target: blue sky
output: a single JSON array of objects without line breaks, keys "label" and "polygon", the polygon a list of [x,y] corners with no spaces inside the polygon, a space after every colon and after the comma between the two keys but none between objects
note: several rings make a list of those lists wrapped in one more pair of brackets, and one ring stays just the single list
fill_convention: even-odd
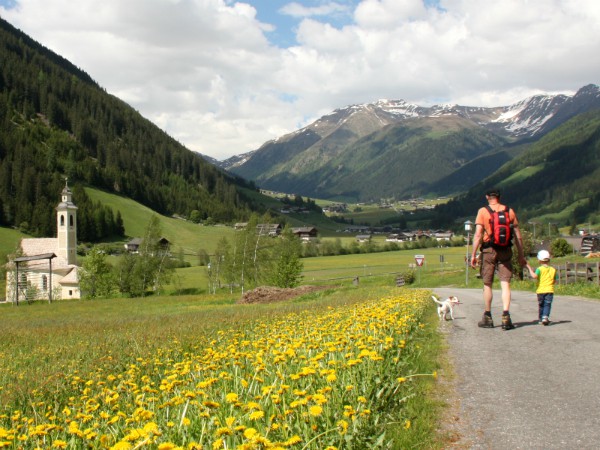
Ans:
[{"label": "blue sky", "polygon": [[506,106],[538,93],[572,93],[585,84],[600,82],[600,5],[597,0],[354,0],[27,0],[0,0],[0,17],[82,69],[110,93],[124,100],[189,148],[219,159],[256,149],[266,141],[290,133],[337,108],[387,98],[418,104],[453,103],[472,106]]},{"label": "blue sky", "polygon": [[338,28],[352,23],[352,12],[358,1],[348,0],[339,0],[335,2],[313,1],[292,2],[284,0],[249,0],[248,2],[256,8],[258,20],[275,25],[274,30],[265,34],[273,44],[282,47],[289,47],[297,44],[294,31],[302,19],[309,17],[320,19],[326,18],[327,22]]}]

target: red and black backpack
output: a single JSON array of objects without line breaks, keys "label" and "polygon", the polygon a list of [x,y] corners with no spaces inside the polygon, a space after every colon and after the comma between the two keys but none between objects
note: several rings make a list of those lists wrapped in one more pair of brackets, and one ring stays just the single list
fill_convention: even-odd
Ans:
[{"label": "red and black backpack", "polygon": [[501,247],[509,247],[512,243],[512,225],[509,213],[510,209],[507,205],[503,211],[494,211],[490,206],[486,206],[490,214],[490,223],[491,227],[490,242],[492,246]]}]

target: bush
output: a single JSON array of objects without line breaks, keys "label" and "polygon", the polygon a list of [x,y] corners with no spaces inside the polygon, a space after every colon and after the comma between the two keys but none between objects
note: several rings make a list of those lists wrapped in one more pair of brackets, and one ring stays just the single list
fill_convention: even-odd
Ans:
[{"label": "bush", "polygon": [[404,279],[406,285],[409,285],[414,283],[416,278],[414,270],[409,270],[411,271],[408,271],[401,273],[401,275]]},{"label": "bush", "polygon": [[573,248],[564,238],[559,238],[552,241],[551,246],[550,252],[553,258],[562,257],[573,253]]}]

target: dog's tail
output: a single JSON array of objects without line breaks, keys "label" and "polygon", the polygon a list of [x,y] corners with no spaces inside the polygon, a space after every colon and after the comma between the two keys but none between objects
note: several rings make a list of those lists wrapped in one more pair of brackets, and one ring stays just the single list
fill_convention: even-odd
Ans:
[{"label": "dog's tail", "polygon": [[440,305],[443,303],[438,300],[440,299],[438,299],[434,296],[433,295],[431,296],[434,301],[435,302]]}]

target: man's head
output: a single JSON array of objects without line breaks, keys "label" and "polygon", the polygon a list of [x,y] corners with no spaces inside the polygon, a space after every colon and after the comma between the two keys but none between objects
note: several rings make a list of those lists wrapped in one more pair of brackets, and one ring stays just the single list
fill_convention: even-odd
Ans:
[{"label": "man's head", "polygon": [[499,199],[500,197],[500,193],[499,189],[495,188],[491,188],[486,191],[486,197],[490,198],[494,198]]}]

